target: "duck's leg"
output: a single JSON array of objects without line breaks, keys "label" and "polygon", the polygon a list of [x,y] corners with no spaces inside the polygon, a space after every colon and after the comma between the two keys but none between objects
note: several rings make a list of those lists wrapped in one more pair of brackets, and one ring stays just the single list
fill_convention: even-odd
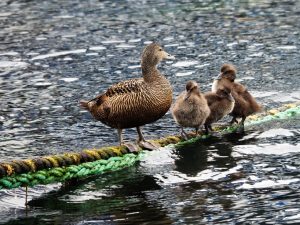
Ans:
[{"label": "duck's leg", "polygon": [[233,116],[232,120],[228,123],[231,125],[235,124],[233,123],[238,123],[238,122],[235,116]]},{"label": "duck's leg", "polygon": [[122,129],[119,128],[118,131],[118,135],[120,146],[123,144]]},{"label": "duck's leg", "polygon": [[143,136],[141,131],[141,127],[136,127],[138,134],[138,142],[139,146],[143,149],[150,150],[155,150],[159,148],[160,146],[149,141],[146,141]]},{"label": "duck's leg", "polygon": [[130,152],[134,153],[139,151],[139,150],[138,146],[132,143],[124,143],[123,139],[122,132],[123,129],[118,128],[120,129],[118,129],[118,134],[120,146],[124,145],[129,151]]},{"label": "duck's leg", "polygon": [[243,116],[241,122],[240,121],[239,126],[237,130],[238,132],[243,133],[244,131],[244,123],[246,118],[247,117]]},{"label": "duck's leg", "polygon": [[195,135],[197,136],[199,131],[199,127],[196,127],[195,130]]},{"label": "duck's leg", "polygon": [[181,136],[184,140],[188,140],[188,136],[186,132],[184,130],[182,126],[181,128]]},{"label": "duck's leg", "polygon": [[205,127],[205,134],[208,135],[209,133],[209,128],[212,126],[210,124],[206,124],[204,125]]}]

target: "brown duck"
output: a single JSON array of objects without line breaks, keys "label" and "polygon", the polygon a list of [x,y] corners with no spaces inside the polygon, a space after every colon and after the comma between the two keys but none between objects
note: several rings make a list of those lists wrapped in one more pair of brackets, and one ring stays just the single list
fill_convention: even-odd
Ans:
[{"label": "brown duck", "polygon": [[171,110],[174,119],[179,126],[181,126],[181,134],[184,139],[188,139],[187,135],[183,128],[186,127],[191,127],[196,129],[196,136],[199,129],[204,123],[206,119],[210,114],[210,110],[207,104],[205,97],[201,94],[197,84],[195,81],[189,81],[186,85],[186,91],[182,92],[178,97]]},{"label": "brown duck", "polygon": [[125,128],[131,128],[136,127],[138,134],[138,142],[143,147],[152,149],[157,146],[145,141],[141,131],[141,126],[155,121],[164,116],[171,106],[172,100],[172,88],[166,77],[161,74],[157,68],[157,64],[164,59],[173,59],[174,57],[167,53],[156,43],[152,43],[145,48],[142,54],[141,64],[142,72],[142,78],[131,79],[116,84],[107,89],[106,91],[90,101],[80,101],[81,106],[90,112],[94,118],[111,127],[118,129],[118,133],[120,145],[123,145],[122,130]]},{"label": "brown duck", "polygon": [[236,70],[234,66],[230,64],[224,64],[221,68],[221,72],[214,82],[212,87],[212,91],[216,91],[217,88],[225,87],[230,88],[233,97],[235,101],[235,105],[230,115],[233,117],[230,123],[238,122],[236,118],[242,118],[240,123],[242,131],[244,128],[244,122],[247,116],[262,110],[262,106],[256,102],[255,98],[249,93],[246,87],[239,83],[235,82],[236,76]]},{"label": "brown duck", "polygon": [[226,87],[221,87],[223,88],[219,88],[216,92],[209,92],[204,95],[207,101],[208,105],[210,109],[210,114],[206,120],[204,125],[205,125],[206,134],[208,134],[210,129],[212,132],[212,129],[211,124],[216,122],[218,121],[227,115],[233,110],[235,103],[234,99],[231,94],[231,89],[230,89]]}]

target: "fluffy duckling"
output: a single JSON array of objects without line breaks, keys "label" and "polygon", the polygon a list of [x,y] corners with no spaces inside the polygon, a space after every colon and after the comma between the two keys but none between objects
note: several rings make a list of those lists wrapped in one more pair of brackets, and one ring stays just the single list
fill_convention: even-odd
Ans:
[{"label": "fluffy duckling", "polygon": [[206,119],[210,114],[210,110],[207,104],[205,97],[201,94],[197,84],[195,81],[189,81],[186,85],[186,91],[182,92],[178,97],[171,110],[173,117],[177,124],[181,126],[181,134],[183,138],[187,140],[188,138],[183,128],[186,127],[191,127],[196,129],[196,136],[199,129],[204,123]]},{"label": "fluffy duckling", "polygon": [[245,129],[244,128],[244,122],[247,116],[262,110],[262,106],[256,102],[255,98],[249,93],[246,87],[239,83],[235,82],[236,76],[236,70],[234,66],[230,64],[224,64],[221,68],[221,72],[212,85],[212,89],[213,93],[217,89],[222,87],[226,87],[231,89],[232,95],[235,101],[235,105],[234,108],[230,114],[233,117],[230,123],[232,124],[237,121],[237,118],[242,118],[240,125],[241,130]]},{"label": "fluffy duckling", "polygon": [[206,120],[205,122],[205,126],[206,134],[208,134],[210,129],[211,131],[212,129],[211,124],[216,122],[224,117],[232,111],[234,107],[235,103],[234,99],[231,94],[231,90],[230,89],[226,87],[221,87],[223,88],[219,88],[216,92],[209,92],[204,94],[205,98],[206,98],[208,105],[210,109],[210,114]]},{"label": "fluffy duckling", "polygon": [[164,116],[171,106],[172,100],[172,88],[169,82],[164,75],[161,74],[157,68],[157,64],[164,59],[174,59],[174,56],[172,56],[166,52],[157,43],[152,43],[145,48],[142,54],[141,64],[142,72],[142,78],[131,79],[116,84],[110,87],[103,93],[89,101],[80,101],[81,107],[87,110],[92,114],[94,118],[109,126],[118,130],[119,141],[121,146],[123,144],[122,131],[125,128],[131,128],[136,127],[138,135],[138,142],[141,147],[148,149],[154,149],[158,147],[147,141],[145,141],[141,131],[141,126],[151,123]]}]

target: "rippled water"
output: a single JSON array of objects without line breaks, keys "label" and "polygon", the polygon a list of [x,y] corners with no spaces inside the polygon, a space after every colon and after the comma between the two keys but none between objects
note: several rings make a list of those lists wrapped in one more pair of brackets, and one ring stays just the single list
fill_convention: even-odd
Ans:
[{"label": "rippled water", "polygon": [[[145,45],[153,41],[161,43],[167,51],[176,56],[176,60],[163,62],[159,67],[173,85],[175,97],[183,89],[187,80],[194,79],[200,84],[202,91],[208,91],[213,77],[217,75],[221,65],[227,61],[237,65],[239,78],[267,109],[300,99],[299,82],[299,63],[300,1],[295,1],[160,1],[59,1],[1,0],[0,5],[0,161],[73,151],[118,143],[116,132],[93,120],[89,114],[78,108],[78,99],[93,97],[112,84],[125,79],[140,76],[140,54]],[[134,167],[90,180],[69,189],[60,189],[60,185],[42,186],[30,189],[30,206],[24,210],[24,189],[0,191],[0,223],[15,224],[187,224],[284,224],[300,223],[299,117],[291,121],[277,122],[249,128],[243,136],[235,134],[212,138],[181,149],[167,148],[161,151],[149,153],[144,160]],[[175,133],[179,131],[169,113],[156,123],[144,127],[145,136],[149,139]],[[132,140],[136,137],[135,131],[128,129],[125,134],[125,139]]]}]

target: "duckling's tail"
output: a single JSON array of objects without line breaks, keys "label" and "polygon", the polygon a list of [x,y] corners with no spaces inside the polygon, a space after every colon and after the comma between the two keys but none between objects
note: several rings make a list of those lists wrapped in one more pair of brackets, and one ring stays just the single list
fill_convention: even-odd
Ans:
[{"label": "duckling's tail", "polygon": [[81,100],[79,102],[81,108],[88,110],[89,110],[89,103],[88,105],[89,101]]}]

